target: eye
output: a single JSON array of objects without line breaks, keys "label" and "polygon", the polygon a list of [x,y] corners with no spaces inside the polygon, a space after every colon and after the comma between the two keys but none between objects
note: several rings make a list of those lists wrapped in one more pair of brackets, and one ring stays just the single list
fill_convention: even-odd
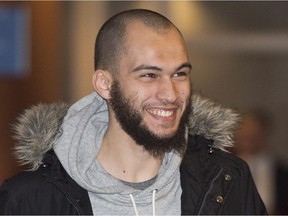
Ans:
[{"label": "eye", "polygon": [[140,75],[140,79],[141,78],[148,81],[150,80],[157,79],[159,76],[157,74],[153,73],[147,73]]},{"label": "eye", "polygon": [[175,72],[177,73],[173,74],[173,78],[179,80],[186,80],[187,76],[188,78],[188,73],[183,71],[178,71],[180,72]]}]

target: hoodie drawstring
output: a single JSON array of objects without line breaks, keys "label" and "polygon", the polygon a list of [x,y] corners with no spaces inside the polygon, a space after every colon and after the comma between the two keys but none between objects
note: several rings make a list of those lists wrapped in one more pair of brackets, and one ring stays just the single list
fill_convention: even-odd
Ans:
[{"label": "hoodie drawstring", "polygon": [[[156,208],[155,204],[156,194],[157,190],[156,189],[152,191],[152,204],[153,216],[156,216]],[[129,194],[129,195],[131,199],[131,200],[134,210],[136,216],[139,216],[135,200],[132,194]]]},{"label": "hoodie drawstring", "polygon": [[155,190],[157,189],[153,190],[152,195],[152,204],[153,216],[156,216],[156,205],[155,207],[156,201],[155,203],[156,194],[157,190]]},{"label": "hoodie drawstring", "polygon": [[132,194],[129,194],[131,199],[134,210],[136,216],[139,216],[136,205],[134,198]]}]

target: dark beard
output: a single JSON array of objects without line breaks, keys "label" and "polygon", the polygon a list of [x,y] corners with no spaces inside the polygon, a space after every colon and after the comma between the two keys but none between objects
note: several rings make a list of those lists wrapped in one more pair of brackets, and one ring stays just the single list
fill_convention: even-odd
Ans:
[{"label": "dark beard", "polygon": [[135,140],[135,142],[141,146],[153,156],[156,157],[161,157],[167,152],[174,150],[182,155],[186,148],[186,140],[185,136],[186,132],[186,127],[188,123],[189,119],[189,115],[191,111],[191,98],[189,101],[181,118],[177,131],[173,135],[169,136],[164,136],[158,135],[149,130],[146,125],[142,124],[143,118],[141,113],[136,110],[133,106],[133,102],[127,98],[123,96],[119,82],[115,81],[111,88],[111,99],[108,101],[115,113],[116,118],[120,124],[123,130]]}]

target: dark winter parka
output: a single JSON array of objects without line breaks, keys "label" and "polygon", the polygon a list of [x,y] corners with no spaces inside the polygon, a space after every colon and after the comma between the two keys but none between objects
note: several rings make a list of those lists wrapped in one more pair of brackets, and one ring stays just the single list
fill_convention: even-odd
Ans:
[{"label": "dark winter parka", "polygon": [[[233,214],[242,215],[255,214],[259,215],[267,214],[266,210],[255,186],[248,167],[245,162],[229,153],[224,149],[233,145],[233,132],[237,124],[238,116],[232,110],[221,107],[197,95],[193,95],[192,113],[190,117],[188,145],[180,168],[182,193],[181,202],[182,214],[188,214],[192,215],[199,214],[213,215],[218,214]],[[15,127],[15,137],[18,143],[15,149],[15,154],[20,163],[29,167],[30,171],[23,172],[4,183],[0,190],[0,214],[38,214],[93,215],[92,208],[87,191],[79,186],[65,171],[53,150],[53,144],[68,108],[65,104],[54,104],[52,105],[39,105],[25,111]]]}]

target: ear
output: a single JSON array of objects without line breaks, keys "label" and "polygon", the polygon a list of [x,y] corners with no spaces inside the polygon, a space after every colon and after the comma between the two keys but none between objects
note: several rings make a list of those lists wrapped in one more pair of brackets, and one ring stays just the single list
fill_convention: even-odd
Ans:
[{"label": "ear", "polygon": [[110,90],[112,83],[112,77],[110,73],[110,72],[103,70],[97,69],[99,70],[96,70],[93,76],[93,81],[92,79],[93,85],[97,93],[106,100],[111,98],[110,95]]}]

